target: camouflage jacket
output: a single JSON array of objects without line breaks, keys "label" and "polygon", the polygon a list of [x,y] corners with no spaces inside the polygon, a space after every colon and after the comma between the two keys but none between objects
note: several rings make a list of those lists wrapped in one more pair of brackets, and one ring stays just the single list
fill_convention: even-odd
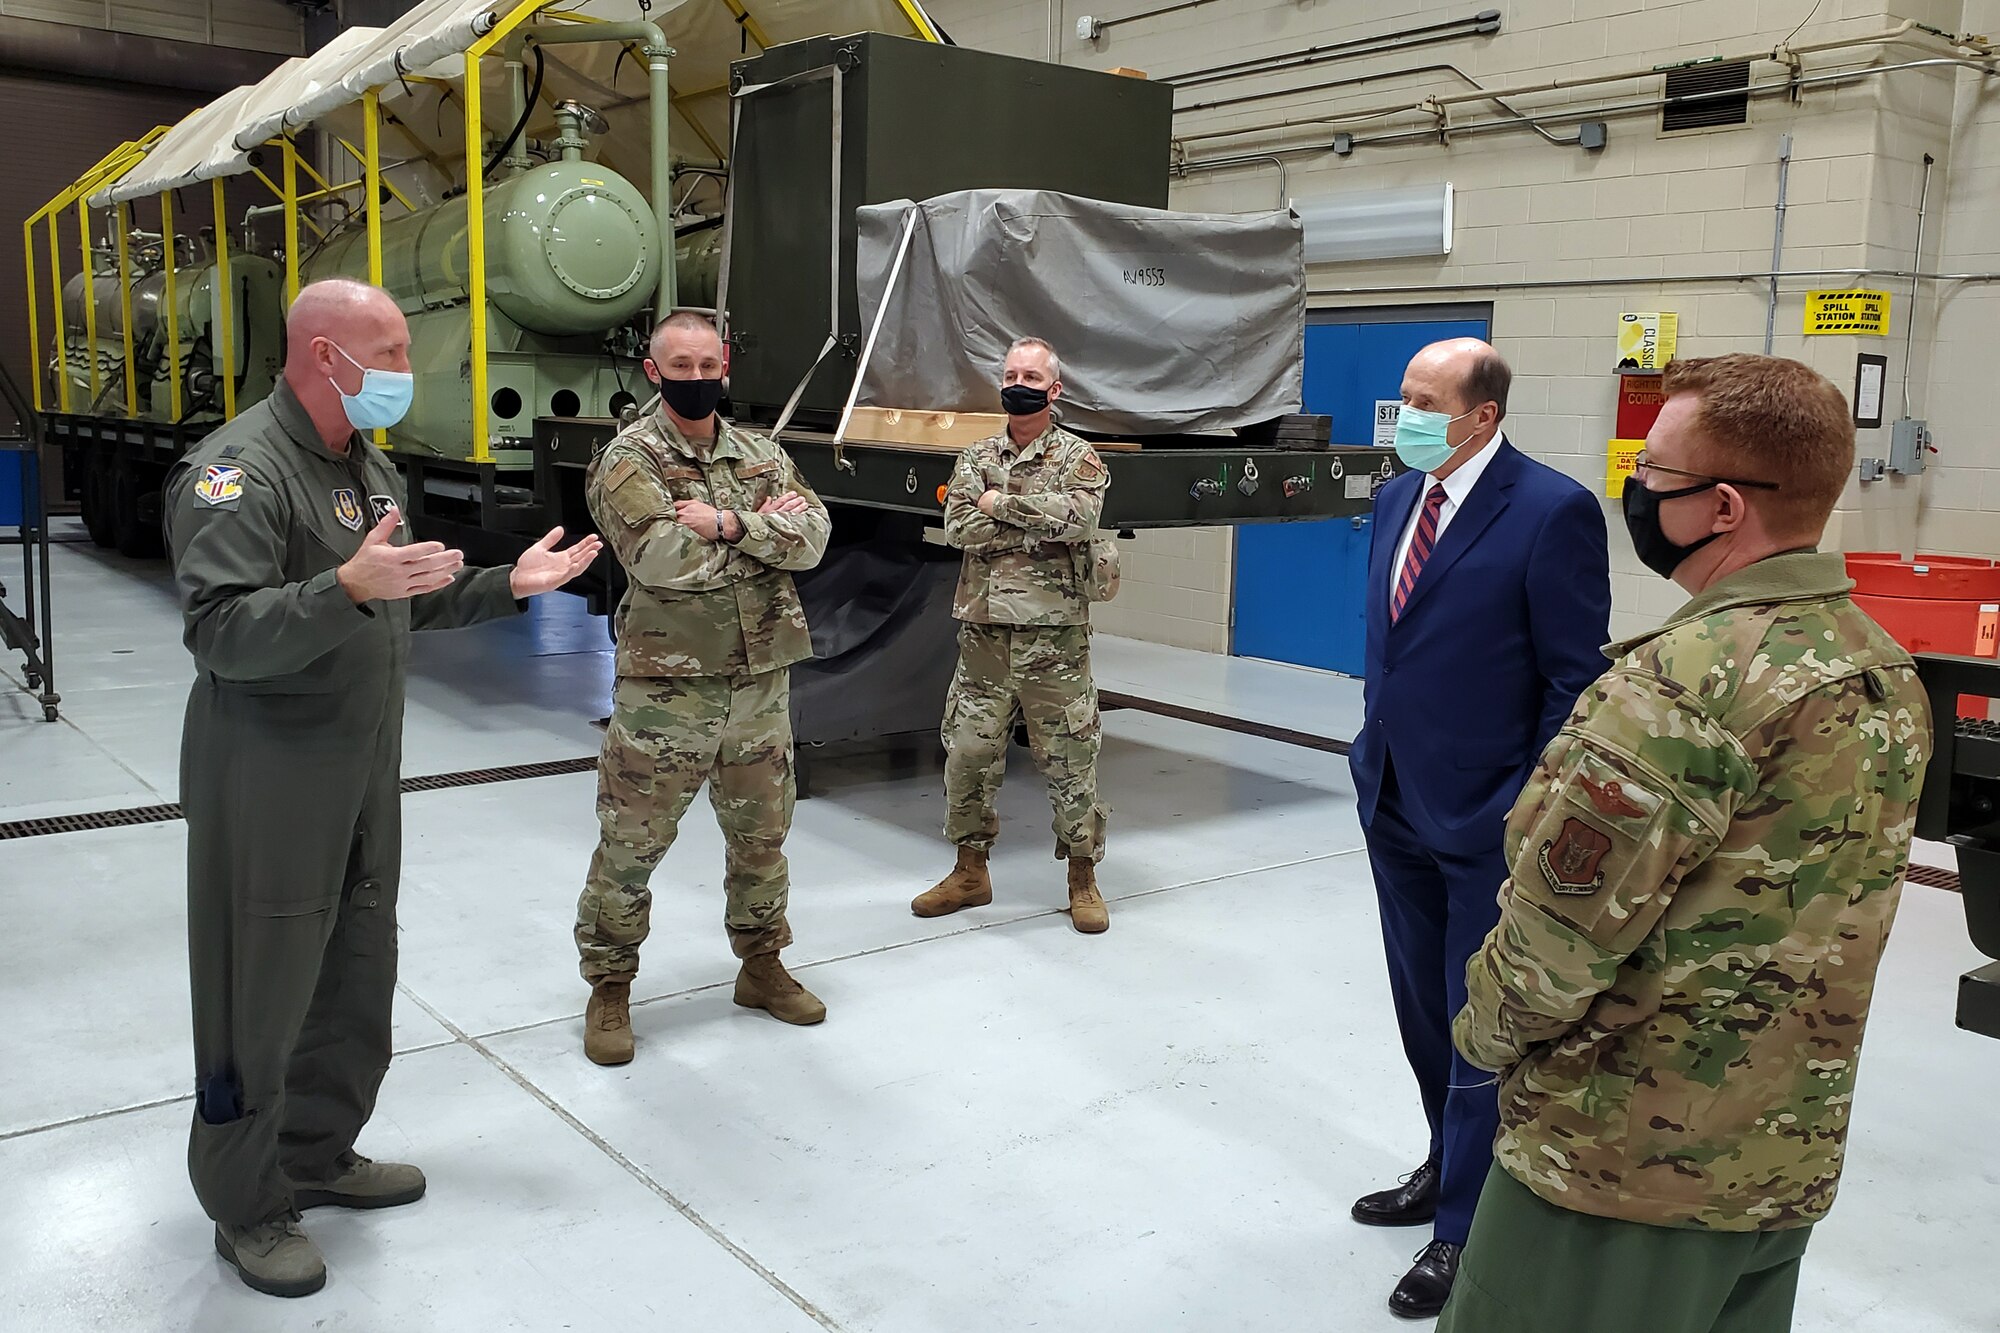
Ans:
[{"label": "camouflage jacket", "polygon": [[1454,1023],[1457,1048],[1480,1067],[1504,1071],[1496,1160],[1543,1199],[1569,1210],[1656,1225],[1749,1232],[1803,1226],[1825,1215],[1836,1192],[1872,982],[1899,898],[1930,741],[1928,700],[1909,656],[1851,602],[1840,556],[1801,551],[1769,558],[1716,584],[1656,633],[1612,648],[1616,664],[1584,693],[1568,723],[1548,747],[1508,821],[1501,921],[1468,966],[1468,1002]]},{"label": "camouflage jacket", "polygon": [[[625,427],[591,464],[586,476],[586,501],[601,533],[625,569],[631,583],[617,611],[617,675],[644,678],[749,674],[782,668],[812,655],[811,635],[789,571],[816,567],[829,539],[830,515],[781,447],[760,435],[722,423],[715,441],[698,444],[686,440],[661,409]],[[709,541],[675,520],[675,502],[694,499],[737,513],[746,531],[736,543]],[[811,508],[800,515],[761,515],[754,512],[762,501],[793,491],[807,499]]]},{"label": "camouflage jacket", "polygon": [[[946,541],[965,552],[953,613],[962,622],[1029,627],[1088,625],[1090,608],[1082,586],[1088,543],[1096,533],[1109,480],[1108,471],[1090,445],[1053,425],[1015,454],[1005,432],[970,446],[960,454],[946,495],[945,520]],[[1004,492],[990,518],[977,505],[988,489]]]}]

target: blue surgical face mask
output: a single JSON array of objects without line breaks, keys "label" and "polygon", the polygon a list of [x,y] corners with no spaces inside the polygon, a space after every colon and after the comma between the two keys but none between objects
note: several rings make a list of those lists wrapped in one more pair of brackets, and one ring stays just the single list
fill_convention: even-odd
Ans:
[{"label": "blue surgical face mask", "polygon": [[1399,458],[1408,467],[1419,472],[1430,473],[1448,461],[1456,449],[1447,440],[1448,425],[1476,414],[1477,408],[1455,417],[1447,417],[1444,413],[1415,408],[1406,404],[1401,408],[1397,421],[1394,445]]},{"label": "blue surgical face mask", "polygon": [[347,419],[358,430],[384,429],[398,424],[407,414],[413,398],[414,378],[412,373],[364,367],[329,338],[329,345],[363,373],[363,381],[358,394],[349,395],[329,377],[340,396]]}]

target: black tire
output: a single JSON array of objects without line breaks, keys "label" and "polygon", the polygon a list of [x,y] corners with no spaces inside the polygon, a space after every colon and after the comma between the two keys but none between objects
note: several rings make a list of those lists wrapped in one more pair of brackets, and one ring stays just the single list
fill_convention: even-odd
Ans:
[{"label": "black tire", "polygon": [[111,478],[111,462],[102,458],[92,458],[83,476],[82,493],[82,509],[86,528],[94,544],[107,549],[116,543],[114,493]]},{"label": "black tire", "polygon": [[115,544],[121,555],[142,559],[158,558],[164,551],[162,535],[157,522],[148,522],[142,514],[142,505],[151,481],[151,471],[121,460],[114,473]]}]

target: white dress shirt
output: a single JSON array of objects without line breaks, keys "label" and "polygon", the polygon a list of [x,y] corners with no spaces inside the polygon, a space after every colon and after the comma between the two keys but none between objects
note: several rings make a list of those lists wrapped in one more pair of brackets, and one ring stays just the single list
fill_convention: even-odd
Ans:
[{"label": "white dress shirt", "polygon": [[1505,437],[1497,433],[1494,438],[1440,483],[1431,474],[1426,474],[1419,489],[1417,500],[1399,543],[1385,594],[1393,602],[1395,589],[1399,586],[1405,564],[1424,511],[1427,498],[1434,484],[1441,484],[1445,491],[1445,499],[1438,516],[1437,527],[1432,549],[1434,553],[1454,515],[1461,508],[1497,452]]}]

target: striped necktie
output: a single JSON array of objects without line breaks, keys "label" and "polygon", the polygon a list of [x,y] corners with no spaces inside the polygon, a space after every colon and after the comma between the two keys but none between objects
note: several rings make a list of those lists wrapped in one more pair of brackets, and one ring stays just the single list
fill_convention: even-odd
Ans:
[{"label": "striped necktie", "polygon": [[1446,499],[1446,491],[1441,483],[1434,483],[1426,495],[1425,505],[1395,589],[1390,610],[1392,624],[1399,621],[1424,565],[1432,551],[1436,540],[1441,512]]}]

